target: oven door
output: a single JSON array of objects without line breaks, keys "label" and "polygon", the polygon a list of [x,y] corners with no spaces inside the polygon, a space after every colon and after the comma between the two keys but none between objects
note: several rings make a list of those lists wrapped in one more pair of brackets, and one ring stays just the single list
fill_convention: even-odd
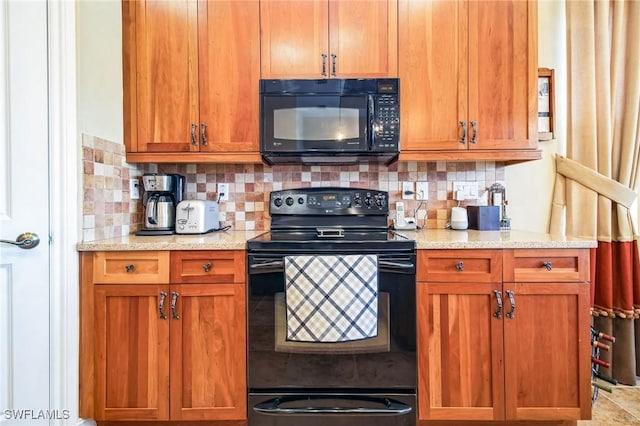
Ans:
[{"label": "oven door", "polygon": [[331,343],[291,342],[286,340],[286,321],[283,317],[282,310],[285,288],[283,255],[248,253],[248,385],[250,392],[268,392],[274,389],[315,391],[348,389],[362,392],[382,390],[415,393],[416,385],[416,366],[415,253],[378,254],[378,337],[359,341]]},{"label": "oven door", "polygon": [[369,95],[293,94],[261,94],[261,150],[263,155],[291,153],[324,153],[365,152],[369,150],[369,134],[368,127],[370,111]]}]

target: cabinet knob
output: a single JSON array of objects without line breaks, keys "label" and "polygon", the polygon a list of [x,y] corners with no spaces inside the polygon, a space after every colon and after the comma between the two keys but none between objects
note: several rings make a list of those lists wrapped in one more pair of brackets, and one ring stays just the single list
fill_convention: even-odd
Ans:
[{"label": "cabinet knob", "polygon": [[550,271],[552,270],[552,266],[551,262],[547,261],[545,261],[544,263],[543,261],[543,266],[548,270],[546,271]]},{"label": "cabinet knob", "polygon": [[459,271],[463,271],[464,267],[463,266],[463,261],[459,261],[456,265],[456,269]]},{"label": "cabinet knob", "polygon": [[212,264],[209,262],[205,264],[202,267],[204,271],[205,272],[209,272],[211,268]]},{"label": "cabinet knob", "polygon": [[127,264],[129,265],[125,265],[125,269],[127,273],[130,273],[134,271],[135,269],[135,265],[133,264]]}]

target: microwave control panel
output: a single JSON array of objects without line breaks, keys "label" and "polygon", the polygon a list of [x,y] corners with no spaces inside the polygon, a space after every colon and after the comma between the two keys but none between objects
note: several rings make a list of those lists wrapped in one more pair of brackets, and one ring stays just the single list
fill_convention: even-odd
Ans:
[{"label": "microwave control panel", "polygon": [[374,119],[372,139],[372,147],[374,151],[397,150],[399,145],[399,103],[397,94],[377,94],[374,99]]}]

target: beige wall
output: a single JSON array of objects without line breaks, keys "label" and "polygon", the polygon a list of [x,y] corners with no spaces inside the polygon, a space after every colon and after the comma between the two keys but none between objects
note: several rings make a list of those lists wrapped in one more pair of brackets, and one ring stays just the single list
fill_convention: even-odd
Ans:
[{"label": "beige wall", "polygon": [[565,5],[564,1],[554,0],[538,2],[539,24],[538,29],[539,35],[538,51],[539,67],[555,69],[555,97],[556,115],[555,119],[556,133],[553,140],[540,142],[540,148],[544,151],[542,160],[513,165],[506,168],[506,197],[509,202],[508,213],[512,218],[512,228],[517,229],[547,232],[550,218],[550,208],[555,176],[554,159],[556,153],[566,155],[566,94],[563,89],[566,85]]},{"label": "beige wall", "polygon": [[97,1],[93,0],[76,0],[77,59],[78,135],[87,134],[117,142],[123,143],[123,96],[122,69],[121,2],[116,0]]}]

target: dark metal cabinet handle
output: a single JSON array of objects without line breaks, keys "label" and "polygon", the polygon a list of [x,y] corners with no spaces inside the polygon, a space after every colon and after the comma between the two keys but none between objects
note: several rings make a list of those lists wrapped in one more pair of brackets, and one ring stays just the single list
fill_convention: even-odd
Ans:
[{"label": "dark metal cabinet handle", "polygon": [[166,315],[164,313],[164,303],[166,296],[167,298],[167,293],[165,292],[161,292],[160,295],[159,303],[158,307],[159,311],[159,315],[160,319],[165,320],[167,319]]},{"label": "dark metal cabinet handle", "polygon": [[514,319],[515,317],[514,313],[516,307],[514,293],[513,291],[507,290],[506,292],[509,298],[510,304],[511,305],[510,310],[506,315],[509,319]]},{"label": "dark metal cabinet handle", "polygon": [[209,272],[211,268],[212,264],[209,262],[205,264],[202,267],[204,271],[205,272]]},{"label": "dark metal cabinet handle", "polygon": [[337,77],[337,55],[333,54],[331,54],[332,62],[332,68],[331,75],[335,77],[336,75]]},{"label": "dark metal cabinet handle", "polygon": [[174,291],[175,292],[172,292],[171,306],[172,318],[177,320],[178,319],[180,318],[178,314],[177,315],[176,306],[177,300],[179,296],[179,293]]},{"label": "dark metal cabinet handle", "polygon": [[125,269],[127,273],[130,273],[134,271],[135,269],[135,265],[133,264],[127,264],[129,265],[125,265]]},{"label": "dark metal cabinet handle", "polygon": [[464,121],[459,121],[460,125],[462,129],[462,135],[459,141],[461,144],[465,144],[466,140],[467,132],[466,126],[466,122]]},{"label": "dark metal cabinet handle", "polygon": [[324,54],[320,55],[322,56],[322,76],[327,76],[327,72],[326,68],[327,64],[327,54],[322,53]]},{"label": "dark metal cabinet handle", "polygon": [[502,295],[501,291],[495,290],[494,289],[494,293],[497,301],[497,308],[496,312],[492,315],[496,318],[501,319],[502,317],[503,304],[502,299]]},{"label": "dark metal cabinet handle", "polygon": [[456,269],[459,271],[463,271],[464,267],[463,265],[463,261],[459,261],[456,265]]},{"label": "dark metal cabinet handle", "polygon": [[202,145],[207,146],[208,144],[208,142],[206,136],[206,132],[207,124],[203,123],[201,125],[201,137]]},{"label": "dark metal cabinet handle", "polygon": [[551,262],[547,261],[545,261],[544,263],[543,261],[543,266],[548,270],[546,271],[550,271],[552,270],[552,266]]},{"label": "dark metal cabinet handle", "polygon": [[198,145],[196,132],[198,127],[197,124],[193,124],[192,122],[191,129],[191,141],[192,145],[196,146]]},{"label": "dark metal cabinet handle", "polygon": [[473,130],[472,137],[470,142],[473,144],[475,144],[477,140],[477,122],[475,121],[471,121],[472,129]]},{"label": "dark metal cabinet handle", "polygon": [[5,243],[9,244],[14,245],[22,249],[31,249],[35,247],[39,244],[40,240],[39,236],[35,233],[29,232],[26,232],[19,234],[15,241],[0,239],[0,243]]}]

